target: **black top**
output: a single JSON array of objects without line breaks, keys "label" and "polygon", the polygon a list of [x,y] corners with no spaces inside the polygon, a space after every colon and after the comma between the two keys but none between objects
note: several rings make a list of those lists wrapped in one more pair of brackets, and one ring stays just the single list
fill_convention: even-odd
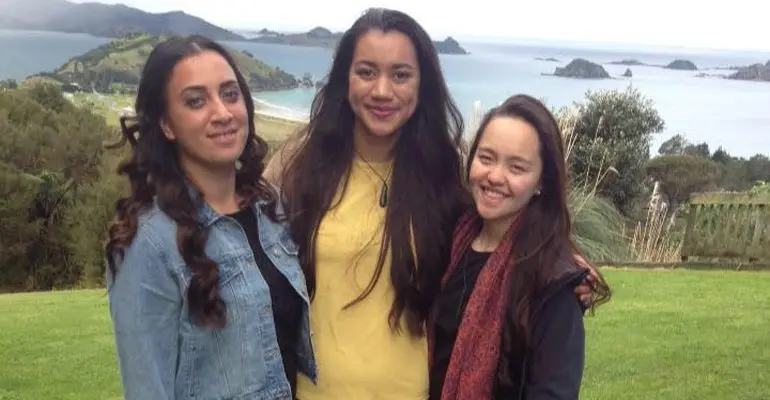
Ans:
[{"label": "black top", "polygon": [[[525,377],[523,382],[516,382],[514,387],[500,386],[495,378],[494,399],[549,400],[576,400],[580,390],[584,360],[584,341],[583,308],[573,289],[585,276],[582,271],[569,271],[565,265],[565,273],[549,285],[534,305],[533,311],[532,344],[526,360],[514,360],[524,364]],[[439,400],[454,344],[456,339],[463,313],[480,272],[491,253],[480,253],[469,248],[464,258],[449,278],[437,299],[437,311],[434,329],[433,367],[430,372],[430,400]]]},{"label": "black top", "polygon": [[294,397],[296,392],[296,379],[298,371],[298,356],[296,350],[296,344],[299,339],[303,308],[303,300],[292,286],[287,278],[279,271],[268,257],[261,245],[259,237],[258,221],[253,209],[250,207],[230,215],[236,219],[243,228],[247,236],[249,244],[253,252],[258,267],[269,288],[278,344],[283,362],[285,372]]},{"label": "black top", "polygon": [[448,279],[445,286],[437,298],[438,308],[435,321],[434,334],[433,364],[430,373],[430,400],[439,400],[452,351],[458,332],[463,313],[481,270],[486,263],[491,253],[482,253],[469,248],[463,259]]}]

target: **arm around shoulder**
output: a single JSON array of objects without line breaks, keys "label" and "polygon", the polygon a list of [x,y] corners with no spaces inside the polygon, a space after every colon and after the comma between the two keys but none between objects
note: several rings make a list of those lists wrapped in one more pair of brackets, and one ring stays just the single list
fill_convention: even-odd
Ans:
[{"label": "arm around shoulder", "polygon": [[582,309],[570,286],[561,290],[546,303],[533,327],[533,349],[528,368],[528,378],[526,383],[525,400],[571,400],[578,399],[580,390],[585,359],[585,335]]},{"label": "arm around shoulder", "polygon": [[122,379],[126,400],[141,399],[173,399],[177,355],[180,318],[182,307],[182,292],[169,267],[167,259],[149,230],[140,228],[132,244],[127,248],[119,269],[109,288],[109,303]]},{"label": "arm around shoulder", "polygon": [[291,136],[281,145],[270,159],[265,168],[263,175],[264,179],[275,186],[280,188],[281,184],[282,174],[288,166],[292,159],[297,153],[299,151],[304,140],[303,132],[301,131],[296,134]]}]

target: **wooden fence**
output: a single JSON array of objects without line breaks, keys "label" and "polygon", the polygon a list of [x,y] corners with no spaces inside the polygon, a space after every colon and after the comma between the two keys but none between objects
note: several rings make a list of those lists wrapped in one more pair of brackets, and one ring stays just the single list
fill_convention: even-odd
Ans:
[{"label": "wooden fence", "polygon": [[753,262],[760,261],[764,263],[770,261],[770,194],[726,193],[700,193],[691,196],[684,240],[681,255],[683,261],[693,258],[704,259],[735,259]]}]

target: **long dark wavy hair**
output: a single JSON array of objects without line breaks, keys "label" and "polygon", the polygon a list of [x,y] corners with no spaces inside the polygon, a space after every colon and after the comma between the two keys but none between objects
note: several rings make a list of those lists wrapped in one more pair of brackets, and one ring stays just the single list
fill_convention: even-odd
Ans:
[{"label": "long dark wavy hair", "polygon": [[[392,329],[399,331],[401,316],[406,316],[407,328],[411,334],[422,335],[430,306],[439,286],[441,275],[447,265],[453,226],[462,211],[464,194],[462,161],[459,149],[463,130],[463,117],[451,98],[440,67],[437,51],[428,34],[415,20],[402,12],[385,9],[369,9],[344,33],[336,49],[327,83],[320,88],[312,103],[310,119],[300,145],[282,173],[281,185],[294,239],[298,244],[300,259],[311,295],[315,292],[315,235],[322,218],[334,205],[333,200],[341,183],[346,183],[354,158],[353,135],[355,116],[348,101],[349,71],[358,39],[371,30],[400,32],[409,38],[415,48],[420,72],[419,102],[414,113],[400,130],[394,150],[393,182],[385,219],[382,245],[374,276],[366,289],[349,306],[362,300],[370,293],[382,273],[387,246],[392,249],[390,280],[396,290],[388,321]],[[416,251],[416,258],[410,243],[410,225],[413,229]]]},{"label": "long dark wavy hair", "polygon": [[[540,195],[532,197],[529,204],[521,212],[519,225],[526,231],[514,237],[511,262],[515,263],[509,283],[509,308],[506,312],[506,321],[503,327],[501,352],[507,356],[501,358],[498,370],[498,384],[508,387],[516,387],[522,374],[527,352],[531,345],[530,341],[538,299],[552,282],[562,273],[559,266],[565,258],[578,266],[577,260],[569,259],[583,254],[573,239],[571,228],[571,215],[568,205],[568,173],[565,158],[564,144],[558,123],[545,105],[535,98],[525,95],[516,95],[507,99],[504,103],[488,112],[482,121],[470,149],[467,176],[469,176],[471,165],[484,131],[490,122],[496,117],[508,117],[521,119],[535,128],[539,139],[542,168]],[[598,280],[592,284],[592,295],[591,310],[609,300],[611,295],[609,286],[597,269]]]},{"label": "long dark wavy hair", "polygon": [[206,51],[214,51],[223,57],[233,70],[246,105],[249,123],[245,149],[239,159],[242,166],[236,173],[236,190],[242,200],[242,207],[261,198],[267,200],[266,213],[275,219],[275,192],[261,179],[268,147],[265,141],[255,134],[254,119],[254,106],[247,83],[227,50],[215,42],[204,37],[195,35],[186,37],[173,37],[157,45],[150,54],[143,69],[135,104],[136,118],[121,120],[123,136],[119,144],[127,142],[131,145],[131,157],[118,166],[118,174],[126,176],[130,180],[131,194],[118,200],[115,207],[116,217],[109,229],[106,251],[109,270],[114,278],[118,272],[118,259],[123,257],[125,249],[130,246],[137,231],[139,214],[152,206],[153,202],[177,224],[177,244],[179,252],[193,274],[186,294],[192,319],[202,327],[217,329],[226,325],[226,306],[218,291],[219,267],[203,252],[208,232],[196,218],[204,200],[195,186],[180,168],[177,145],[167,139],[161,128],[161,120],[166,116],[167,102],[165,91],[174,67],[184,58]]}]

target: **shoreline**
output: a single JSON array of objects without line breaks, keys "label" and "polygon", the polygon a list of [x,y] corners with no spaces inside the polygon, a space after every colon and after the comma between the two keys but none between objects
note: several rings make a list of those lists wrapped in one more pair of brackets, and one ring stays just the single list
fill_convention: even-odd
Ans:
[{"label": "shoreline", "polygon": [[309,121],[306,119],[302,119],[298,117],[294,117],[288,116],[278,113],[267,111],[259,110],[255,110],[255,114],[264,117],[271,118],[283,120],[294,123],[301,124],[307,123]]},{"label": "shoreline", "polygon": [[277,118],[299,123],[307,123],[309,118],[308,116],[304,116],[302,111],[272,103],[252,95],[252,98],[254,102],[255,109],[255,113],[270,117]]},{"label": "shoreline", "polygon": [[282,142],[300,130],[308,122],[308,118],[303,118],[295,114],[293,109],[270,103],[252,96],[255,108],[255,126],[257,135],[263,139],[274,144],[277,142]]}]

